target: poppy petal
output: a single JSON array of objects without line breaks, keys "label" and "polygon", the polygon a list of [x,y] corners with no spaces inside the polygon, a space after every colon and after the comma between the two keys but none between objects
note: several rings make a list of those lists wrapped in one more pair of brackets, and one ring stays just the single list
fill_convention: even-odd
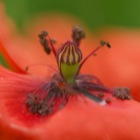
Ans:
[{"label": "poppy petal", "polygon": [[36,77],[22,75],[11,72],[1,67],[0,68],[0,103],[1,101],[0,108],[0,129],[2,134],[1,138],[7,138],[15,139],[17,136],[22,139],[24,138],[40,140],[49,139],[55,140],[64,139],[75,139],[73,140],[79,139],[83,140],[87,139],[90,140],[97,139],[95,140],[106,139],[120,140],[129,139],[140,139],[140,135],[139,131],[140,123],[139,115],[140,109],[140,104],[132,100],[130,101],[122,101],[115,98],[110,97],[112,101],[109,105],[102,106],[85,97],[78,96],[77,98],[71,98],[68,103],[64,108],[49,116],[43,117],[29,113],[24,105],[25,94],[26,95],[30,89],[35,88],[44,82],[44,81],[34,78]]}]

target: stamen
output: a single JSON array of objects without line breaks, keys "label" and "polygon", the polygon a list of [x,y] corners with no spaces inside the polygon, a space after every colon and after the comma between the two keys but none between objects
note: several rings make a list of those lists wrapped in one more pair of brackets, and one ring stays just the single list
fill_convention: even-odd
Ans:
[{"label": "stamen", "polygon": [[48,34],[48,40],[50,44],[52,50],[55,57],[57,57],[56,52],[56,50],[53,44],[55,42],[53,41],[52,40],[49,36]]},{"label": "stamen", "polygon": [[27,99],[25,103],[28,107],[30,112],[34,113],[32,114],[37,114],[44,115],[49,114],[53,112],[53,108],[54,104],[53,101],[55,97],[55,95],[53,94],[49,94],[49,97],[48,95],[46,100],[45,98],[43,99],[39,99],[39,95],[34,95],[33,93],[29,93],[31,94],[28,94]]},{"label": "stamen", "polygon": [[102,46],[106,45],[108,48],[111,48],[111,46],[109,42],[107,40],[106,42],[102,40],[100,42],[101,47]]},{"label": "stamen", "polygon": [[48,32],[44,31],[43,31],[38,35],[40,39],[41,39],[48,36]]},{"label": "stamen", "polygon": [[115,88],[113,91],[113,96],[114,96],[120,99],[125,100],[125,99],[130,100],[131,99],[130,94],[130,90],[127,88],[118,87],[119,88]]},{"label": "stamen", "polygon": [[51,80],[51,81],[44,84],[37,88],[32,91],[30,91],[27,95],[27,97],[25,103],[29,111],[34,114],[45,115],[47,115],[53,112],[63,106],[68,102],[69,95],[70,94],[66,93],[65,87],[63,88],[59,88],[58,83],[62,79],[60,79],[59,75],[54,75]]},{"label": "stamen", "polygon": [[[55,56],[56,58],[56,51],[54,46],[53,45],[56,41],[53,39],[51,39],[46,31],[42,31],[39,35],[41,45],[42,45],[46,53],[47,51],[47,54],[51,54],[50,53],[52,49],[53,53]],[[50,48],[51,46],[51,50]]]},{"label": "stamen", "polygon": [[95,101],[96,102],[102,102],[103,100],[104,99],[100,98],[99,97],[94,95],[87,91],[83,89],[80,90],[82,94]]},{"label": "stamen", "polygon": [[72,35],[71,35],[73,40],[77,45],[78,46],[79,46],[82,39],[85,38],[85,33],[82,28],[81,28],[78,26],[73,26],[72,31]]},{"label": "stamen", "polygon": [[[80,75],[75,78],[75,83],[72,88],[76,91],[81,93],[91,99],[95,101],[96,102],[100,102],[104,101],[103,98],[105,92],[107,93],[111,93],[111,90],[103,85],[96,77],[94,77],[87,75],[81,75],[80,77]],[[91,91],[92,91],[92,93],[88,92]],[[94,95],[95,94],[97,95]]]},{"label": "stamen", "polygon": [[41,45],[42,45],[44,49],[47,54],[50,54],[51,50],[48,44],[48,42],[46,38],[48,35],[49,34],[45,31],[43,31],[37,36],[39,36]]},{"label": "stamen", "polygon": [[84,63],[89,59],[87,58],[89,58],[93,55],[97,55],[96,52],[105,45],[109,48],[111,47],[109,43],[101,40],[100,43],[100,45],[91,52],[81,63],[79,67],[79,71],[77,72],[79,72]]}]

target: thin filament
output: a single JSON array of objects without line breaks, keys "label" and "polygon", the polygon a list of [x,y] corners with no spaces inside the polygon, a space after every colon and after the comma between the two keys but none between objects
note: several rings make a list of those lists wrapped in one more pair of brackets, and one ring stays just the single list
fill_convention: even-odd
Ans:
[{"label": "thin filament", "polygon": [[79,67],[78,73],[79,72],[84,63],[88,60],[87,59],[93,55],[95,55],[98,50],[104,46],[99,45],[101,46],[99,46],[90,53],[81,63]]}]

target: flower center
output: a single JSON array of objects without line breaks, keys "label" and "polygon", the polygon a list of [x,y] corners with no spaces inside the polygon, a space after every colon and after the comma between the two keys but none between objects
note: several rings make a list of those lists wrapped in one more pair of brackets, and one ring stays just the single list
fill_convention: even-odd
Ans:
[{"label": "flower center", "polygon": [[[55,47],[54,46],[54,42],[49,36],[47,32],[43,31],[39,36],[41,45],[42,45],[44,49],[47,54],[50,54],[51,52],[52,51],[56,59],[60,73],[58,74],[54,74],[54,75],[49,82],[45,83],[36,89],[32,91],[29,92],[27,97],[26,104],[29,109],[32,113],[43,115],[49,114],[51,113],[58,108],[62,107],[68,102],[70,95],[82,94],[99,103],[103,103],[105,101],[103,98],[104,93],[112,93],[112,95],[118,97],[116,98],[125,99],[130,99],[129,90],[126,88],[119,88],[111,89],[103,85],[101,81],[96,77],[91,75],[84,75],[80,74],[80,70],[83,65],[91,56],[95,55],[98,50],[104,46],[111,47],[109,43],[104,41],[101,41],[99,46],[92,51],[86,58],[82,60],[82,53],[80,49],[80,45],[81,41],[85,36],[85,34],[82,29],[77,26],[73,28],[72,33],[72,41],[68,41],[61,47],[56,51]],[[110,103],[111,99],[106,99],[106,103]]]}]

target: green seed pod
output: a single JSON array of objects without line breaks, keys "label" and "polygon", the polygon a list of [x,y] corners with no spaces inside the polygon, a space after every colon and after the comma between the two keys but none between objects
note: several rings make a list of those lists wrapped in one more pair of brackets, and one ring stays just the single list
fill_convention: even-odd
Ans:
[{"label": "green seed pod", "polygon": [[61,74],[65,79],[68,83],[72,84],[75,76],[77,73],[79,68],[79,64],[82,58],[82,54],[80,49],[79,48],[76,44],[76,43],[68,41],[58,50],[57,54],[58,60],[58,64]]}]

